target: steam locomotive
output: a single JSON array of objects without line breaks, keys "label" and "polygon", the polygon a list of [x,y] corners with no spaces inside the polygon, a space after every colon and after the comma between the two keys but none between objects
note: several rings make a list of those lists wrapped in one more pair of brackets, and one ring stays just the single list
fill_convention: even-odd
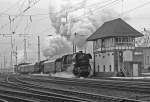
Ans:
[{"label": "steam locomotive", "polygon": [[45,60],[38,62],[34,64],[26,64],[18,65],[16,69],[16,72],[21,74],[38,73],[50,73],[65,72],[63,71],[68,72],[72,72],[75,76],[80,77],[88,77],[91,71],[90,60],[91,58],[92,60],[92,58],[91,54],[87,54],[82,52],[83,51],[79,51],[79,52],[72,54],[68,54],[54,60]]}]

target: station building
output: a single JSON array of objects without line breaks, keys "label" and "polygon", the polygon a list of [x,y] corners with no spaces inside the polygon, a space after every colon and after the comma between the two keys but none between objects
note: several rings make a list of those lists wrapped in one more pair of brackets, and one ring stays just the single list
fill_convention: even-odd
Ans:
[{"label": "station building", "polygon": [[150,72],[150,47],[147,47],[143,49],[143,53],[144,57],[143,55],[144,59],[144,63],[143,61],[144,65],[143,63],[144,67],[144,71],[145,70],[148,72]]},{"label": "station building", "polygon": [[143,73],[147,73],[148,72],[149,74],[150,70],[150,47],[136,47],[134,53],[134,57],[132,58],[136,61],[140,61],[141,63],[142,71]]},{"label": "station building", "polygon": [[94,75],[106,77],[104,76],[116,76],[120,75],[127,76],[139,76],[141,71],[141,62],[139,61],[134,60],[135,41],[135,38],[144,36],[120,18],[110,21],[106,22],[99,28],[89,37],[88,37],[87,41],[93,41],[93,46],[94,64]]}]

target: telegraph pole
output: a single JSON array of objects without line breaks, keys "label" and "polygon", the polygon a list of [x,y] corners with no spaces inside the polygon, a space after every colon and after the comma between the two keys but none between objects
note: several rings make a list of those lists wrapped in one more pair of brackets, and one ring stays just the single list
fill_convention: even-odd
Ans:
[{"label": "telegraph pole", "polygon": [[[76,43],[74,43],[75,45],[74,44],[75,50],[75,54],[76,52]],[[77,33],[75,31],[75,40],[76,38]]]},{"label": "telegraph pole", "polygon": [[4,70],[6,66],[6,59],[4,55]]},{"label": "telegraph pole", "polygon": [[18,61],[17,53],[18,55],[17,50],[17,45],[16,48],[16,54],[15,52],[16,58],[16,64],[17,66],[18,62],[17,59]]},{"label": "telegraph pole", "polygon": [[73,46],[73,53],[76,53],[76,45],[74,39],[75,41],[77,33],[75,31],[74,35]]},{"label": "telegraph pole", "polygon": [[10,64],[12,68],[13,66],[13,38],[11,34],[11,61]]},{"label": "telegraph pole", "polygon": [[3,68],[2,69],[3,65],[2,67],[2,61],[1,64],[1,72]]},{"label": "telegraph pole", "polygon": [[93,75],[95,75],[96,71],[96,67],[95,69],[96,65],[95,67],[96,62],[95,53],[95,46],[93,42]]},{"label": "telegraph pole", "polygon": [[27,60],[27,56],[26,43],[26,39],[24,37],[24,64]]},{"label": "telegraph pole", "polygon": [[40,62],[40,36],[38,36],[38,62]]}]

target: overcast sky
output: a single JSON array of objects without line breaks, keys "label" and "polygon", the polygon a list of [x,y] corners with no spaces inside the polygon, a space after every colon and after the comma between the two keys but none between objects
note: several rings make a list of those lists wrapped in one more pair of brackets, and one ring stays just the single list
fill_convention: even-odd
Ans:
[{"label": "overcast sky", "polygon": [[[150,0],[115,0],[118,1],[115,5],[111,5],[111,6],[107,8],[111,8],[113,9],[119,14],[123,13],[123,16],[129,17],[129,19],[126,19],[126,22],[137,29],[137,30],[142,31],[144,27],[150,29],[150,11],[149,13],[150,7]],[[24,18],[16,23],[18,24],[21,22],[28,22],[32,19],[34,22],[33,24],[28,26],[30,28],[26,28],[26,25],[24,24],[18,27],[15,25],[16,28],[18,28],[20,29],[15,32],[18,33],[25,33],[25,30],[32,30],[31,34],[32,33],[36,34],[36,36],[40,34],[42,31],[43,36],[46,36],[54,32],[54,30],[51,25],[50,22],[49,15],[43,15],[39,16],[35,16],[30,19],[29,18],[27,19]],[[23,1],[25,0],[0,0],[0,22],[0,33],[9,33],[10,31],[9,32],[10,27],[8,26],[2,28],[2,24],[3,25],[9,22],[9,16],[2,16],[1,14],[4,13],[12,15],[18,13],[18,8],[22,9],[18,3],[18,5],[14,5],[18,2]],[[40,0],[40,2],[30,9],[26,14],[30,15],[39,14],[48,14],[49,12],[49,5],[51,2],[51,4],[55,3],[55,5],[57,4],[59,8],[59,6],[62,2],[61,1],[63,0]],[[3,51],[0,51],[0,55],[3,55],[5,51],[6,56],[7,54],[8,56],[8,48],[10,48],[10,39],[8,38],[1,37],[0,42],[0,47],[4,47]],[[105,1],[110,1],[108,0],[87,0],[87,4],[89,5],[94,4]],[[20,38],[16,36],[16,43],[22,43],[19,49],[23,49],[23,45],[22,47],[23,42],[23,38]],[[31,43],[36,45],[37,47],[37,38],[29,37],[33,40],[28,44],[30,45]],[[83,0],[72,0],[72,2],[81,1]],[[64,2],[67,1],[69,0],[64,0]],[[110,0],[112,1],[114,0]]]},{"label": "overcast sky", "polygon": [[[128,21],[126,21],[130,23],[130,24],[138,29],[140,29],[144,27],[150,28],[149,26],[150,24],[150,11],[149,13],[150,5],[150,0],[121,0],[119,1],[121,2],[117,3],[118,4],[112,7],[118,12],[123,12],[121,11],[125,12],[125,15],[127,15],[132,18]],[[42,10],[38,12],[41,13],[43,11],[48,12],[49,2],[51,0],[42,0],[34,7],[41,9]],[[0,0],[0,9],[1,9],[0,11],[2,11],[9,7],[18,1],[19,0]],[[59,4],[60,2],[60,0],[52,0],[51,1]],[[100,1],[98,0],[91,0],[93,1],[87,0],[93,3],[98,2]],[[123,5],[122,6],[122,1],[123,1]],[[106,1],[108,0],[104,0],[102,1]],[[76,0],[79,1],[81,0]],[[144,6],[139,6],[142,5]],[[37,12],[39,11],[34,11]],[[123,10],[122,8],[123,6]],[[148,4],[145,4],[146,3]],[[146,5],[143,5],[144,4]],[[135,8],[137,9],[134,9]],[[133,9],[135,10],[132,10]],[[130,11],[131,10],[133,11]]]}]

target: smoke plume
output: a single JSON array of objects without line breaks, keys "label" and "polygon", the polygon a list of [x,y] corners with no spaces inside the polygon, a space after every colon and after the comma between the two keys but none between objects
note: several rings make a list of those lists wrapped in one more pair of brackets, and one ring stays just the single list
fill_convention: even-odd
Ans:
[{"label": "smoke plume", "polygon": [[[87,38],[88,37],[95,32],[97,28],[101,26],[105,21],[111,20],[118,17],[118,13],[114,11],[111,9],[106,8],[105,10],[97,10],[97,12],[91,10],[90,11],[88,7],[86,8],[87,3],[86,0],[80,0],[80,2],[78,3],[74,3],[74,0],[55,0],[57,1],[56,3],[51,0],[50,6],[49,9],[51,23],[54,28],[55,28],[56,35],[57,36],[49,40],[49,45],[44,51],[44,56],[48,56],[51,57],[60,53],[63,54],[63,53],[67,53],[71,51],[72,46],[73,42],[77,47],[77,49],[83,50],[86,46],[86,49],[91,49],[91,44],[87,44],[86,40]],[[73,10],[71,12],[67,12],[67,10],[71,10],[69,9]],[[89,12],[86,13],[84,12],[85,10]],[[63,38],[65,37],[68,38],[67,40]],[[64,37],[60,37],[63,36],[65,36]],[[76,32],[76,36],[75,34]]]},{"label": "smoke plume", "polygon": [[51,58],[55,56],[60,56],[64,54],[71,53],[72,49],[71,47],[71,43],[66,40],[66,38],[62,37],[59,35],[53,35],[55,36],[50,36],[50,37],[46,39],[45,43],[45,47],[43,51],[44,56],[48,58]]}]

